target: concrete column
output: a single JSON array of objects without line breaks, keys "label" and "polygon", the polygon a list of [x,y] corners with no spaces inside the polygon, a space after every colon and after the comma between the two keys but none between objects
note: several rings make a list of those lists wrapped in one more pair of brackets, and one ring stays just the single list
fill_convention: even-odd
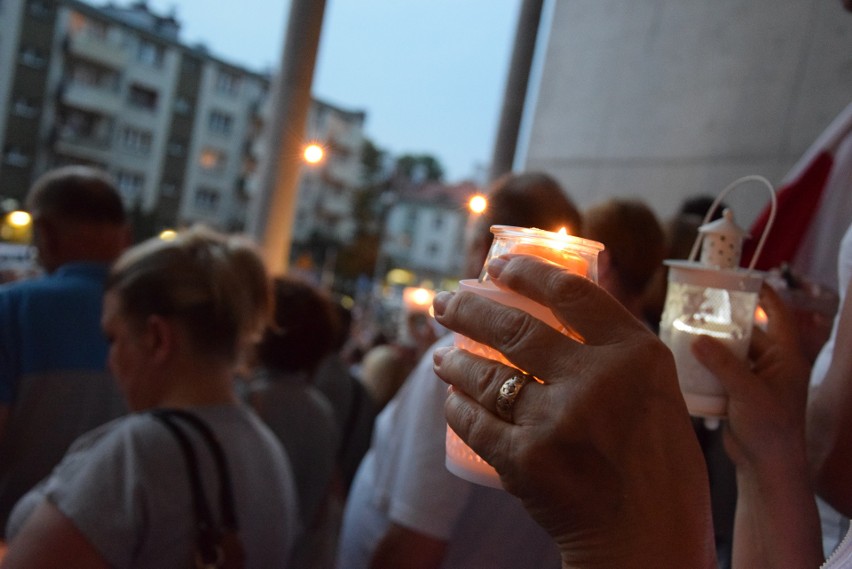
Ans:
[{"label": "concrete column", "polygon": [[512,170],[523,113],[531,67],[534,55],[542,8],[543,0],[524,0],[520,12],[517,25],[511,62],[505,89],[498,132],[495,142],[489,173],[489,182],[503,174]]},{"label": "concrete column", "polygon": [[277,275],[283,274],[287,268],[302,157],[301,152],[311,97],[311,88],[326,0],[292,0],[281,56],[280,69],[273,83],[272,97],[272,115],[268,127],[266,145],[267,154],[261,165],[259,176],[259,194],[254,197],[248,221],[248,231],[261,247],[270,274]]}]

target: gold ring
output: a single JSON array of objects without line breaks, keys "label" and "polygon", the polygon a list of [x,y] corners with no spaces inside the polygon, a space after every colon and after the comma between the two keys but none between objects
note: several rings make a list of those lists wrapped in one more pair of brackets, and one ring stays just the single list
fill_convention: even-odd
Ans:
[{"label": "gold ring", "polygon": [[498,392],[496,407],[497,414],[502,419],[508,422],[512,422],[513,412],[512,414],[513,407],[522,388],[533,379],[530,375],[523,372],[519,372],[507,380],[502,384]]}]

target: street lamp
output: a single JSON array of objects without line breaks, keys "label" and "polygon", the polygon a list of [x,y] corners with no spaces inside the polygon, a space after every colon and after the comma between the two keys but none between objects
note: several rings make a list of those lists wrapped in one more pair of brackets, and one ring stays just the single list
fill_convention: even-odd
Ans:
[{"label": "street lamp", "polygon": [[323,160],[325,153],[324,147],[317,143],[310,143],[304,148],[303,157],[306,163],[311,164],[317,164]]},{"label": "street lamp", "polygon": [[29,213],[21,210],[15,210],[6,214],[2,219],[2,223],[0,223],[0,236],[4,240],[19,243],[29,243],[32,235],[32,218]]},{"label": "street lamp", "polygon": [[487,207],[487,198],[480,194],[476,194],[469,199],[468,206],[470,211],[475,214],[480,214],[484,212]]}]

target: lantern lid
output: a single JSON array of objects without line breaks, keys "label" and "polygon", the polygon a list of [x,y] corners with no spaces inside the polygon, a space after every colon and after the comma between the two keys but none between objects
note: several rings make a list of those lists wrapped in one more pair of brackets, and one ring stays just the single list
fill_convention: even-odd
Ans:
[{"label": "lantern lid", "polygon": [[758,293],[764,280],[764,273],[759,271],[742,269],[721,269],[693,261],[677,260],[670,259],[663,262],[670,268],[668,278],[669,282],[678,282],[708,288],[714,288],[732,291]]},{"label": "lantern lid", "polygon": [[702,242],[700,260],[702,264],[726,270],[735,269],[739,266],[741,257],[743,240],[748,234],[735,223],[732,210],[725,209],[722,216],[714,222],[706,223],[699,228],[699,240]]},{"label": "lantern lid", "polygon": [[734,220],[734,216],[733,212],[730,208],[726,208],[723,212],[722,217],[712,222],[707,223],[699,227],[698,231],[706,236],[709,235],[723,235],[731,239],[735,239],[740,240],[749,237],[748,232],[738,226]]}]

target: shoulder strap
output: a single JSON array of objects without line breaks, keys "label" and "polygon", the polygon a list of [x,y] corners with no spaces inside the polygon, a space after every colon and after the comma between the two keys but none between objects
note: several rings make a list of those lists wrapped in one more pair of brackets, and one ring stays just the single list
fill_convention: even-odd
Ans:
[{"label": "shoulder strap", "polygon": [[232,483],[226,457],[217,436],[205,421],[196,415],[184,410],[174,409],[169,412],[182,419],[192,426],[201,434],[207,445],[216,464],[220,481],[220,503],[223,519],[223,526],[227,529],[237,531],[238,527],[235,511]]},{"label": "shoulder strap", "polygon": [[205,496],[198,467],[197,455],[188,436],[175,418],[180,418],[199,432],[209,449],[216,465],[220,480],[220,497],[223,519],[223,529],[236,532],[238,528],[236,520],[231,482],[224,453],[215,435],[206,423],[195,415],[183,410],[169,409],[159,409],[151,411],[152,416],[166,426],[178,442],[185,459],[191,488],[191,494],[196,521],[196,536],[198,551],[204,563],[213,564],[219,560],[221,553],[219,542],[222,534],[214,520]]}]

